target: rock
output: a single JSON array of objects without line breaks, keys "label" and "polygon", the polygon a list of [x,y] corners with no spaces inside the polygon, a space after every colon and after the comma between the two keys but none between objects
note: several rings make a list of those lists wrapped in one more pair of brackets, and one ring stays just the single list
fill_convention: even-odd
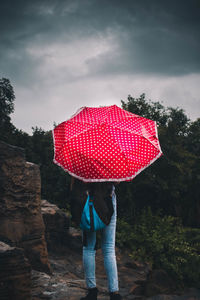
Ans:
[{"label": "rock", "polygon": [[130,260],[132,261],[127,262],[126,265],[128,267],[136,270],[137,271],[145,272],[147,275],[152,269],[152,268],[150,264],[148,263],[136,261]]},{"label": "rock", "polygon": [[45,229],[41,211],[41,197],[40,199],[41,188],[40,171],[38,165],[32,163],[26,162],[23,148],[21,148],[9,145],[3,142],[0,142],[0,239],[12,246],[16,246],[24,249],[26,257],[29,259],[32,268],[49,273],[51,272],[48,257],[47,249],[44,234]]},{"label": "rock", "polygon": [[144,291],[144,290],[143,286],[139,285],[135,283],[134,284],[129,291],[130,294],[137,295],[142,295]]},{"label": "rock", "polygon": [[176,295],[176,293],[175,293],[172,295],[167,295],[161,294],[153,296],[149,298],[146,299],[151,300],[200,300],[200,290],[193,288],[191,288],[183,290],[181,295]]},{"label": "rock", "polygon": [[150,272],[144,285],[144,295],[148,297],[160,294],[173,294],[174,291],[176,291],[176,287],[175,283],[171,277],[167,274],[167,272],[161,269],[156,269],[151,272]]},{"label": "rock", "polygon": [[54,204],[50,203],[46,200],[41,200],[41,209],[43,218],[45,225],[45,237],[47,244],[48,251],[61,253],[66,251],[66,248],[72,249],[76,252],[82,253],[82,236],[80,228],[75,228],[70,226],[70,217],[57,206]]},{"label": "rock", "polygon": [[[86,291],[86,287],[84,277],[82,261],[82,253],[71,246],[70,242],[70,247],[60,248],[63,251],[59,252],[51,251],[49,254],[49,259],[53,272],[50,276],[44,273],[32,270],[32,300],[48,299],[51,300],[74,300],[79,299],[85,295]],[[142,289],[147,281],[148,274],[146,264],[134,262],[125,252],[116,248],[116,252],[118,267],[119,282],[120,292],[124,299],[131,300],[200,300],[200,291],[195,289],[184,292],[182,296],[172,295],[155,295],[149,298],[145,296]],[[96,251],[96,276],[99,293],[98,300],[104,300],[109,299],[106,274],[104,269],[104,265],[101,248]],[[69,232],[71,235],[71,239],[75,238],[78,247],[78,238],[80,238],[80,231],[74,228],[70,227]],[[80,251],[81,249],[81,243],[80,246]]]},{"label": "rock", "polygon": [[82,234],[81,230],[73,227],[69,227],[69,248],[74,250],[75,251],[79,253],[82,253]]},{"label": "rock", "polygon": [[70,220],[69,216],[55,205],[50,203],[46,200],[42,200],[41,203],[41,210],[45,226],[45,237],[47,244],[48,251],[54,250],[54,249],[64,245],[69,246],[69,230]]},{"label": "rock", "polygon": [[5,243],[0,241],[0,299],[5,300],[27,300],[31,299],[31,268],[30,264],[28,260],[24,255],[24,250],[20,248],[12,247]]}]

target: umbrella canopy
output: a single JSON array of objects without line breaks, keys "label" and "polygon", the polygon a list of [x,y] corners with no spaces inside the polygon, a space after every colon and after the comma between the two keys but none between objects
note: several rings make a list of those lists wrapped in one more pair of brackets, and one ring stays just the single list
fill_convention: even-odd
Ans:
[{"label": "umbrella canopy", "polygon": [[54,163],[60,166],[71,175],[85,182],[118,181],[128,181],[132,179],[143,170],[151,164],[162,155],[157,133],[157,127],[156,122],[139,116],[122,109],[115,105],[111,106],[99,107],[83,107],[74,115],[68,120],[61,123],[52,130],[54,142]]}]

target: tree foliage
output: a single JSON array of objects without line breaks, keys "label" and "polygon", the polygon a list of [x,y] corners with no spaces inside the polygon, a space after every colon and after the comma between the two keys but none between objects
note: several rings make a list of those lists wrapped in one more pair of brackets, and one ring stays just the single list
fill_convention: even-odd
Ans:
[{"label": "tree foliage", "polygon": [[0,80],[0,135],[1,139],[5,140],[9,142],[9,136],[11,135],[15,128],[12,124],[10,120],[10,114],[14,112],[14,104],[15,96],[13,88],[9,80],[10,79],[3,78],[1,79]]},{"label": "tree foliage", "polygon": [[14,112],[14,103],[15,97],[13,88],[9,80],[10,79],[3,78],[1,79],[0,80],[0,111],[1,117],[9,116],[10,114]]},{"label": "tree foliage", "polygon": [[162,208],[163,213],[181,217],[185,225],[196,226],[200,226],[199,214],[200,212],[200,196],[199,188],[200,180],[199,176],[200,146],[200,123],[199,118],[197,121],[191,122],[182,109],[170,107],[166,108],[158,102],[153,102],[145,98],[145,93],[138,98],[134,98],[129,95],[126,101],[122,101],[122,108],[131,112],[156,121],[158,125],[158,133],[161,146],[164,155],[129,183],[121,183],[118,188],[120,208],[120,216],[126,215],[128,222],[134,222],[134,215],[145,207],[150,205],[154,212]]},{"label": "tree foliage", "polygon": [[157,215],[153,214],[149,207],[141,211],[140,215],[137,215],[137,219],[134,225],[129,224],[124,219],[119,220],[117,230],[117,238],[116,238],[118,246],[130,249],[131,257],[135,260],[143,261],[150,263],[153,269],[164,269],[170,274],[179,285],[195,286],[199,288],[200,284],[199,280],[200,276],[200,229],[194,231],[183,227],[179,218],[168,216],[162,216],[158,213]]}]

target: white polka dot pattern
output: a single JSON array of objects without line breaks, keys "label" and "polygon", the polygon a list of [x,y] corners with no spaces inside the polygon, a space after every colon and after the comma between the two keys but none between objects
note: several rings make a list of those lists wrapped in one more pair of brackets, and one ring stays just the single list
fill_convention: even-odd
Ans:
[{"label": "white polka dot pattern", "polygon": [[157,133],[156,123],[153,121],[128,112],[115,105],[95,108],[89,107],[84,107],[70,119],[60,124],[53,130],[54,144],[54,162],[72,175],[86,182],[111,181],[127,181],[132,179],[139,173],[162,155]]}]

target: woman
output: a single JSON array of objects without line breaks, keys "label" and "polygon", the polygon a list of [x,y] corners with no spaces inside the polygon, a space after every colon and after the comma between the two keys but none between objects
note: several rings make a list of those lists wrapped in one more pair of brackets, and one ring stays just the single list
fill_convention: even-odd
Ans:
[{"label": "woman", "polygon": [[[88,192],[91,196],[99,198],[99,203],[104,202],[100,200],[109,201],[111,198],[111,203],[113,208],[111,217],[110,222],[105,228],[101,230],[101,246],[104,259],[104,265],[107,275],[109,295],[111,300],[121,300],[122,298],[119,293],[118,276],[117,265],[116,261],[115,248],[116,221],[117,217],[117,209],[116,200],[115,187],[113,183],[106,182],[98,183],[88,183],[86,184],[78,180],[73,179],[72,188],[71,207],[73,220],[77,223],[79,222],[82,209],[81,204],[81,197],[87,197]],[[96,300],[97,298],[98,290],[96,286],[95,265],[96,243],[96,232],[88,231],[83,231],[83,265],[86,283],[88,291],[87,295],[80,300]]]}]

